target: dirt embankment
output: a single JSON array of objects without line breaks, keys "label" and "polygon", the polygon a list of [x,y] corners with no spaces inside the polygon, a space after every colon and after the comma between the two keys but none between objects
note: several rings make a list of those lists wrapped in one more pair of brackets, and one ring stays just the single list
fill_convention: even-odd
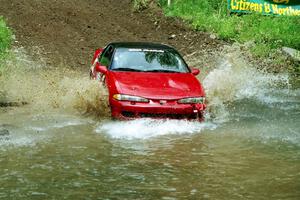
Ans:
[{"label": "dirt embankment", "polygon": [[[55,66],[60,64],[83,69],[89,65],[94,49],[105,46],[108,43],[114,41],[146,41],[166,43],[175,46],[182,54],[189,54],[200,48],[209,50],[218,48],[222,42],[210,38],[208,34],[204,33],[195,32],[186,27],[181,21],[164,17],[159,9],[153,9],[140,12],[133,12],[131,0],[29,0],[0,0],[0,15],[3,15],[15,32],[17,43],[14,45],[23,46],[34,56],[38,53],[42,54],[43,58],[47,59],[48,64]],[[36,49],[42,50],[37,52]]]}]

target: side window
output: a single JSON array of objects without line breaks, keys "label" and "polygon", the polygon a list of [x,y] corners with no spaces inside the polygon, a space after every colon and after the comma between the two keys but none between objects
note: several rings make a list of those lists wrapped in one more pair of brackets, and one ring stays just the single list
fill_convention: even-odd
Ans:
[{"label": "side window", "polygon": [[109,46],[101,56],[100,59],[100,64],[104,66],[109,67],[111,62],[112,57],[114,49],[112,46]]}]

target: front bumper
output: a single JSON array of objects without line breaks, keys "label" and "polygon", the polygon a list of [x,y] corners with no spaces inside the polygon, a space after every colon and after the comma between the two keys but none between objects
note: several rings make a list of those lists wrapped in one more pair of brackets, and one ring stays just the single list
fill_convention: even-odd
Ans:
[{"label": "front bumper", "polygon": [[167,100],[163,101],[159,100],[152,100],[148,103],[133,102],[125,101],[119,101],[111,99],[110,103],[112,115],[113,118],[124,120],[129,119],[142,118],[146,117],[147,118],[159,118],[182,119],[186,119],[203,121],[204,119],[203,115],[206,105],[204,104],[181,104],[177,103],[177,100]]}]

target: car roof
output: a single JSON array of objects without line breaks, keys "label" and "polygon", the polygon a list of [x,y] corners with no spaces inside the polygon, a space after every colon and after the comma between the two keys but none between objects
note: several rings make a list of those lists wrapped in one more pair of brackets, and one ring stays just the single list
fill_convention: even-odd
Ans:
[{"label": "car roof", "polygon": [[114,42],[109,44],[110,45],[114,46],[116,48],[143,48],[160,49],[174,49],[173,47],[163,44],[158,43],[144,42]]}]

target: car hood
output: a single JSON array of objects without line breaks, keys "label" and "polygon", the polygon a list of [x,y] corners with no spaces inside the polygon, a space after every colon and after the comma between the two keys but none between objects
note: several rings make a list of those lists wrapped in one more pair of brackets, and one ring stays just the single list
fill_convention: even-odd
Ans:
[{"label": "car hood", "polygon": [[124,94],[139,96],[151,99],[178,99],[188,97],[201,96],[205,96],[204,91],[202,87],[196,77],[190,73],[168,73],[130,72],[110,72],[110,77],[116,88],[119,93]]}]

